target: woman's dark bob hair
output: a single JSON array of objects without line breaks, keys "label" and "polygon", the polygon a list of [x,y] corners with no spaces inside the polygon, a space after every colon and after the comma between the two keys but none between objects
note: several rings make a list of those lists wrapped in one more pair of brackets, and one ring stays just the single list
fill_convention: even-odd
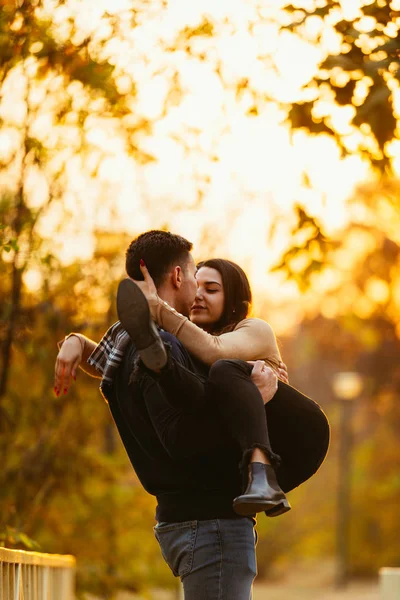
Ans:
[{"label": "woman's dark bob hair", "polygon": [[248,316],[252,298],[251,288],[247,277],[243,269],[233,262],[225,259],[216,258],[204,261],[197,264],[197,269],[204,267],[212,268],[218,271],[221,275],[225,298],[224,305],[224,309],[221,317],[215,325],[212,333],[217,334],[232,331],[237,324]]}]

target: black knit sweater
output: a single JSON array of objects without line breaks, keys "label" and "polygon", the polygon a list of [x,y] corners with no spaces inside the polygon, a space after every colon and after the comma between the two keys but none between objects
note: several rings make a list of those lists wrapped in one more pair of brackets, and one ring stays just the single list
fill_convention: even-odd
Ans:
[{"label": "black knit sweater", "polygon": [[[170,405],[156,382],[148,376],[129,384],[136,353],[132,344],[126,351],[122,365],[118,370],[112,385],[103,384],[102,391],[107,400],[122,441],[135,471],[145,490],[157,498],[156,521],[177,522],[218,518],[241,518],[232,509],[232,499],[241,493],[241,480],[238,466],[241,456],[240,450],[224,433],[213,407],[205,407],[203,413],[185,414]],[[220,436],[214,427],[222,430]],[[182,403],[186,402],[183,391]],[[210,436],[210,426],[213,430]]]}]

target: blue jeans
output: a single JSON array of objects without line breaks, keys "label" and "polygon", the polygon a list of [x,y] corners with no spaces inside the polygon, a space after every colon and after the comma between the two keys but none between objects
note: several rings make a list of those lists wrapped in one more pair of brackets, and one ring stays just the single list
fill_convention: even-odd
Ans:
[{"label": "blue jeans", "polygon": [[159,543],[164,558],[174,575],[181,578],[184,588],[185,600],[251,600],[253,581],[257,573],[255,548],[257,539],[255,528],[255,520],[251,518],[239,518],[237,519],[220,519],[192,521],[173,523],[158,523],[154,528],[155,535]]}]

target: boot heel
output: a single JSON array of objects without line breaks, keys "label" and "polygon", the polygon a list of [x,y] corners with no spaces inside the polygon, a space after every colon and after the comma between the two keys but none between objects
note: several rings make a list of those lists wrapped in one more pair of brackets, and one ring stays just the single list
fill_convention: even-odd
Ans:
[{"label": "boot heel", "polygon": [[267,517],[275,517],[285,513],[291,510],[291,506],[288,500],[284,499],[280,504],[273,508],[269,510],[264,511]]}]

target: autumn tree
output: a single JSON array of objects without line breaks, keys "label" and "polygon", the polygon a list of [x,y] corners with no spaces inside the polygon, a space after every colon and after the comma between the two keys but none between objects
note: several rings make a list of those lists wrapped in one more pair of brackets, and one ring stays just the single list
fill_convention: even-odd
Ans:
[{"label": "autumn tree", "polygon": [[[325,52],[317,72],[303,89],[303,98],[293,104],[289,112],[289,119],[293,128],[304,128],[313,134],[324,134],[334,137],[344,155],[351,153],[361,154],[379,170],[390,173],[398,135],[397,125],[398,113],[395,102],[400,80],[399,40],[400,14],[398,2],[377,0],[373,2],[360,2],[344,9],[340,2],[325,2],[310,10],[301,3],[287,5],[285,9],[289,15],[290,22],[286,27],[295,34],[306,38],[309,42],[323,46],[323,39],[331,30],[336,36],[337,51]],[[333,102],[346,117],[349,126],[339,131],[332,119],[333,108],[322,108],[321,100]]]},{"label": "autumn tree", "polygon": [[[327,235],[322,225],[305,206],[297,205],[297,226],[293,229],[291,242],[276,269],[288,279],[294,281],[303,293],[307,308],[292,340],[287,340],[284,347],[287,360],[292,367],[292,381],[321,401],[330,415],[332,428],[332,447],[325,470],[328,496],[318,496],[320,504],[316,517],[318,524],[313,532],[297,532],[301,550],[304,544],[325,545],[325,552],[333,552],[334,527],[327,538],[321,531],[324,518],[334,510],[335,479],[334,462],[338,439],[337,411],[331,389],[332,375],[338,371],[354,370],[360,372],[364,381],[362,396],[355,407],[353,425],[354,430],[350,572],[354,575],[369,575],[383,565],[397,565],[396,540],[399,534],[396,510],[400,495],[397,482],[398,460],[395,449],[400,427],[400,416],[396,402],[399,392],[399,373],[396,357],[399,351],[399,272],[400,240],[397,232],[400,224],[398,197],[399,183],[395,175],[398,144],[399,34],[400,15],[398,2],[357,2],[346,7],[339,2],[306,3],[298,2],[287,6],[284,30],[321,49],[321,59],[318,70],[288,107],[288,120],[293,131],[303,129],[313,136],[324,135],[335,140],[344,158],[357,155],[372,167],[370,181],[357,187],[347,206],[347,225],[332,235]],[[383,502],[388,510],[379,514],[374,508],[377,502]]]},{"label": "autumn tree", "polygon": [[[84,383],[68,398],[52,396],[53,375],[56,343],[68,330],[84,330],[98,340],[112,317],[115,282],[122,272],[121,254],[113,247],[114,256],[107,259],[105,247],[85,266],[78,263],[65,267],[57,254],[63,246],[63,232],[56,240],[53,234],[59,225],[85,218],[85,201],[78,198],[74,186],[76,178],[92,183],[107,152],[93,142],[93,132],[101,126],[120,139],[126,151],[139,160],[148,156],[141,154],[135,137],[141,126],[128,108],[135,91],[133,81],[126,77],[122,88],[118,70],[104,51],[104,42],[113,34],[118,35],[119,19],[105,11],[99,23],[107,28],[103,37],[96,31],[83,34],[76,14],[63,2],[12,2],[2,0],[0,14],[0,111],[1,127],[0,174],[0,332],[1,348],[0,371],[0,412],[2,470],[0,487],[1,493],[0,544],[20,548],[39,548],[55,552],[82,552],[79,585],[103,594],[134,581],[137,589],[146,584],[146,576],[140,576],[140,566],[131,563],[136,573],[110,568],[121,553],[132,549],[122,538],[111,554],[93,552],[93,548],[110,548],[110,522],[115,531],[126,526],[112,517],[124,513],[136,525],[143,516],[129,510],[137,485],[132,475],[128,488],[120,483],[127,478],[127,459],[120,447],[114,444],[110,451],[110,439],[116,439],[106,404],[101,400],[94,379]],[[82,530],[90,519],[94,519],[92,547],[82,547]],[[93,579],[87,574],[95,568],[99,570]],[[53,222],[53,232],[49,233],[46,223]],[[136,490],[140,505],[143,492]],[[148,516],[155,508],[148,504]]]},{"label": "autumn tree", "polygon": [[128,151],[140,156],[134,136],[141,127],[134,119],[123,120],[129,113],[128,104],[135,92],[133,80],[125,80],[123,93],[118,82],[119,71],[104,54],[104,44],[111,34],[118,35],[118,18],[105,12],[98,24],[108,29],[103,37],[95,32],[86,35],[76,23],[78,17],[62,1],[52,5],[40,1],[15,3],[3,0],[0,15],[0,75],[1,97],[0,113],[3,143],[0,162],[1,210],[1,239],[4,259],[10,274],[10,283],[1,336],[0,404],[7,389],[11,360],[11,348],[15,335],[21,310],[22,277],[29,264],[42,259],[47,261],[52,252],[51,243],[43,246],[40,233],[41,224],[45,218],[65,223],[69,216],[76,218],[83,210],[75,203],[74,179],[84,178],[88,184],[96,174],[106,153],[93,143],[93,131],[100,126],[111,127],[114,134],[120,136]]}]

